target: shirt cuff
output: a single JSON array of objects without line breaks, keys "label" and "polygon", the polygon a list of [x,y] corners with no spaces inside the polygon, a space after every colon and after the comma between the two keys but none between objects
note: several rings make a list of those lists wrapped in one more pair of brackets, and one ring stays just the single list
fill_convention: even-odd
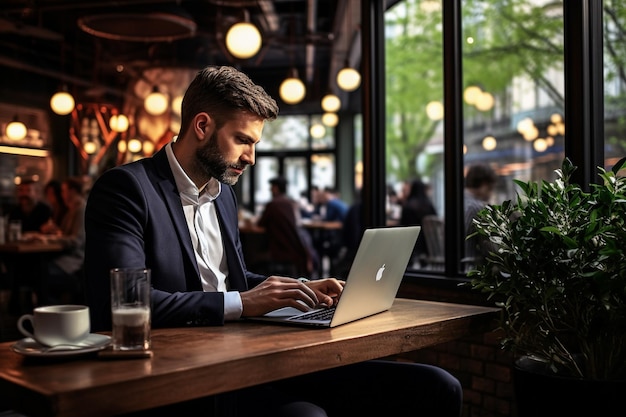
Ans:
[{"label": "shirt cuff", "polygon": [[240,294],[238,291],[230,291],[224,293],[224,318],[226,321],[231,320],[236,320],[240,319],[243,311],[243,307]]}]

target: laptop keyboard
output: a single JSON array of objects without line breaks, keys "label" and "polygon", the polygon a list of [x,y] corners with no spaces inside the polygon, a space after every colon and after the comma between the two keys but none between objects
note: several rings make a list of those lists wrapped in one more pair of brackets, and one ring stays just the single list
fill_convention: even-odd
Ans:
[{"label": "laptop keyboard", "polygon": [[335,311],[335,306],[330,308],[312,311],[308,313],[305,313],[296,317],[299,320],[328,320],[332,319]]}]

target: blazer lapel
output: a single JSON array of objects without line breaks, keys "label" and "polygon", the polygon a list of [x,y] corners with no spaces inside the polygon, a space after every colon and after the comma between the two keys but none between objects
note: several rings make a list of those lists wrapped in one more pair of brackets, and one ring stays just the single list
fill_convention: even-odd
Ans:
[{"label": "blazer lapel", "polygon": [[238,227],[237,208],[232,189],[228,186],[222,183],[222,192],[215,201],[217,214],[220,225],[229,272],[228,277],[228,283],[230,288],[235,290],[244,291],[248,289],[243,261],[237,248],[238,236]]},{"label": "blazer lapel", "polygon": [[200,281],[200,275],[192,244],[191,239],[180,199],[179,193],[176,187],[174,178],[170,168],[165,149],[161,149],[153,158],[156,164],[157,170],[162,176],[158,183],[160,189],[164,200],[176,229],[177,234],[185,255],[192,264],[197,275],[197,279],[194,283],[193,288],[201,288]]}]

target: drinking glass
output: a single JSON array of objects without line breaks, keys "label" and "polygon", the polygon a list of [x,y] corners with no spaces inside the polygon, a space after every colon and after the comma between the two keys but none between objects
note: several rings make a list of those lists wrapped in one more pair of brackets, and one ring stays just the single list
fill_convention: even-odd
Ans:
[{"label": "drinking glass", "polygon": [[151,286],[150,282],[151,274],[150,268],[115,268],[110,271],[111,285],[112,340],[113,350],[149,350],[151,346]]}]

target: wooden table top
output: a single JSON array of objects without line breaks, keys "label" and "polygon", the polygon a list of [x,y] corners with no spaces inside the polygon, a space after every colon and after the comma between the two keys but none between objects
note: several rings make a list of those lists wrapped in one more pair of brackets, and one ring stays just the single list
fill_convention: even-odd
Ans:
[{"label": "wooden table top", "polygon": [[32,240],[33,241],[26,241],[8,242],[0,245],[0,253],[17,254],[37,253],[58,252],[63,250],[63,246],[60,242],[50,241],[45,242]]},{"label": "wooden table top", "polygon": [[[316,221],[306,220],[302,219],[301,226],[306,229],[313,230],[341,230],[343,226],[342,222],[338,221]],[[242,233],[256,233],[258,234],[265,233],[265,228],[257,225],[256,223],[252,222],[241,221],[239,224],[239,231]]]},{"label": "wooden table top", "polygon": [[214,327],[155,329],[152,335],[154,357],[149,359],[111,361],[99,359],[94,353],[67,360],[36,360],[19,355],[10,349],[12,342],[0,343],[0,388],[13,408],[29,415],[71,417],[85,416],[105,416],[151,408],[229,391],[275,380],[419,349],[493,328],[496,308],[402,299],[397,299],[389,311],[331,329],[313,329],[291,326],[242,321]]}]

